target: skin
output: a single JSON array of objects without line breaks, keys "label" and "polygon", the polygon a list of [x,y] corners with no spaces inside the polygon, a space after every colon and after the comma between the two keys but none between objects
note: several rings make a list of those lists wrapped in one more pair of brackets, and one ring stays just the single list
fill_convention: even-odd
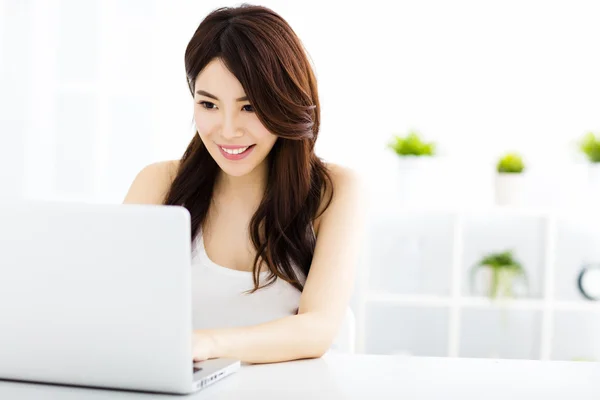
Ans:
[{"label": "skin", "polygon": [[[300,301],[298,314],[254,326],[194,331],[193,360],[198,361],[221,357],[230,357],[249,363],[268,363],[320,357],[329,349],[342,323],[353,287],[355,263],[362,236],[364,206],[360,181],[351,170],[328,163],[333,180],[334,196],[331,204],[314,224],[317,240],[311,268]],[[235,76],[217,59],[212,61],[197,77],[195,91],[202,91],[194,96],[194,114],[198,133],[212,156],[221,168],[215,186],[214,197],[203,232],[206,250],[210,259],[222,267],[251,272],[255,253],[248,234],[249,222],[260,202],[267,176],[266,157],[278,138],[262,125],[249,102],[240,98],[246,97],[243,88]],[[123,203],[136,204],[161,204],[177,170],[178,161],[165,161],[149,165],[137,174]],[[221,154],[218,145],[250,145],[256,145],[249,157],[239,161],[229,161]]]}]

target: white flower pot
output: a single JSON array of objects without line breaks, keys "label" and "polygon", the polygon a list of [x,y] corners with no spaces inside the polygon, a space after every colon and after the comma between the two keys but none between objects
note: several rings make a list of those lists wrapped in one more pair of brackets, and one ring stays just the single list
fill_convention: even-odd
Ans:
[{"label": "white flower pot", "polygon": [[591,163],[589,164],[588,175],[588,180],[591,186],[596,187],[600,187],[600,163]]},{"label": "white flower pot", "polygon": [[[501,269],[498,276],[499,280],[498,285],[496,289],[497,293],[496,301],[501,301],[508,298],[515,297],[522,297],[527,295],[528,289],[524,279],[516,275],[513,270]],[[474,281],[473,294],[479,296],[490,297],[493,291],[494,279],[492,267],[484,267],[479,269],[476,273]]]},{"label": "white flower pot", "polygon": [[398,157],[397,163],[398,167],[398,192],[400,205],[409,206],[413,206],[417,205],[423,201],[424,189],[427,188],[427,175],[431,162],[431,157],[423,156],[406,156],[402,157]]},{"label": "white flower pot", "polygon": [[521,173],[497,173],[495,177],[495,203],[500,206],[516,206],[523,205],[524,201],[524,175]]},{"label": "white flower pot", "polygon": [[600,200],[600,163],[589,163],[587,171],[587,192],[586,194],[588,202],[594,207]]}]

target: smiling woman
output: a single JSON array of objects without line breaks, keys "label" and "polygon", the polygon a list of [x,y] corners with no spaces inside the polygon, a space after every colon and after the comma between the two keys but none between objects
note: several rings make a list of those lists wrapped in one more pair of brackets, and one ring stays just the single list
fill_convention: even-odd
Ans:
[{"label": "smiling woman", "polygon": [[320,110],[316,80],[302,45],[289,25],[272,10],[257,6],[216,9],[201,22],[186,49],[185,64],[190,92],[193,98],[196,133],[180,160],[153,164],[139,173],[124,201],[128,203],[153,203],[186,207],[191,215],[193,250],[194,360],[231,356],[246,362],[272,362],[320,356],[332,347],[346,313],[354,279],[354,270],[362,224],[359,186],[354,174],[345,168],[325,163],[314,152],[320,124]]}]

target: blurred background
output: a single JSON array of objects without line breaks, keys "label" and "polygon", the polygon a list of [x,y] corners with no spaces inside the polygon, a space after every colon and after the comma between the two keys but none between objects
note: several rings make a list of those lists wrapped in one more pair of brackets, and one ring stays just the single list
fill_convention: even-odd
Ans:
[{"label": "blurred background", "polygon": [[[356,318],[355,351],[386,354],[576,360],[600,360],[600,232],[597,212],[600,196],[600,38],[597,27],[600,5],[595,1],[368,1],[263,1],[259,3],[275,10],[289,22],[303,42],[313,62],[319,85],[323,121],[316,152],[325,160],[354,168],[365,177],[370,203],[368,228],[353,307]],[[120,203],[138,170],[155,161],[179,158],[191,138],[193,102],[186,85],[183,57],[186,45],[203,17],[215,8],[241,2],[201,0],[0,0],[0,196],[7,198]]]}]

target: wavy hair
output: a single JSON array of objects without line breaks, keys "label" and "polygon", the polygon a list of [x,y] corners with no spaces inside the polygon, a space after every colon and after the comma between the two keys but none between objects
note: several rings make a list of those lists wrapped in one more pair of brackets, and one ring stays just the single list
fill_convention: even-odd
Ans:
[{"label": "wavy hair", "polygon": [[[316,241],[313,222],[330,204],[333,194],[333,184],[325,163],[315,155],[314,149],[320,126],[320,109],[316,80],[303,46],[293,30],[283,18],[267,7],[244,5],[233,8],[225,7],[213,11],[200,23],[185,51],[185,65],[188,86],[193,97],[196,77],[212,59],[219,58],[240,82],[263,125],[278,138],[267,157],[268,173],[267,185],[262,200],[249,224],[250,236],[256,251],[253,268],[254,291],[271,284],[279,277],[301,291],[313,257]],[[181,159],[176,176],[167,193],[164,204],[185,206],[191,215],[192,241],[197,236],[207,217],[213,194],[213,189],[220,168],[209,153],[196,131]],[[265,263],[270,272],[266,283],[262,285],[259,279],[261,260]]]}]

